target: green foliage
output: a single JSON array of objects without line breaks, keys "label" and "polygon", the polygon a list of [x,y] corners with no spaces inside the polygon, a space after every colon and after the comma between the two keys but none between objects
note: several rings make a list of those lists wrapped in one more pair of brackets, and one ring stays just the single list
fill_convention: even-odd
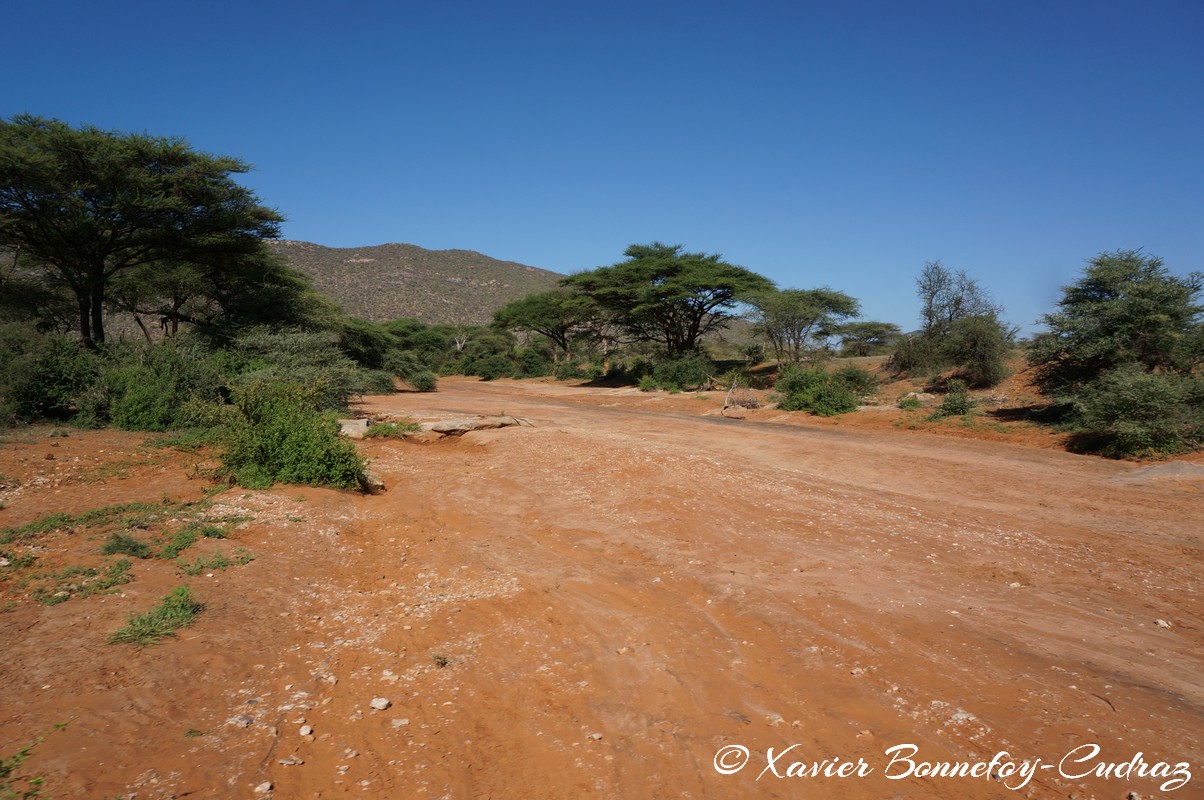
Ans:
[{"label": "green foliage", "polygon": [[805,368],[795,365],[788,365],[782,369],[773,387],[780,396],[779,408],[789,411],[808,411],[820,416],[834,416],[856,410],[858,398],[848,383],[819,368]]},{"label": "green foliage", "polygon": [[715,365],[704,356],[695,354],[662,362],[654,367],[651,376],[655,385],[663,389],[681,391],[697,390],[707,384],[715,371]]},{"label": "green foliage", "polygon": [[976,404],[969,396],[966,383],[957,379],[952,379],[947,382],[945,396],[941,404],[937,409],[936,416],[967,415]]},{"label": "green foliage", "polygon": [[[38,736],[34,741],[17,750],[11,756],[0,756],[0,800],[35,800],[42,797],[41,788],[45,781],[43,776],[25,777],[16,774],[28,758],[34,748],[44,740],[45,736]],[[54,726],[60,730],[67,724],[61,723]]]},{"label": "green foliage", "polygon": [[1072,402],[1077,390],[1124,364],[1135,364],[1147,372],[1161,371],[1188,374],[1204,360],[1204,307],[1200,303],[1204,274],[1194,273],[1182,278],[1170,274],[1162,260],[1133,250],[1100,254],[1091,260],[1077,283],[1064,288],[1057,310],[1041,319],[1050,330],[1034,339],[1028,362],[1035,367],[1035,381],[1042,392],[1064,402]]},{"label": "green foliage", "polygon": [[1204,447],[1204,380],[1193,376],[1162,372],[1147,372],[1137,364],[1126,364],[1107,373],[1083,387],[1074,397],[1074,425],[1083,435],[1079,443],[1111,457],[1171,455]]},{"label": "green foliage", "polygon": [[832,372],[832,379],[844,385],[857,397],[864,397],[876,389],[878,382],[876,377],[868,371],[855,365],[846,365]]},{"label": "green foliage", "polygon": [[841,342],[841,355],[845,357],[867,356],[878,355],[890,352],[902,334],[900,327],[892,323],[866,321],[846,323],[838,326],[835,331]]},{"label": "green foliage", "polygon": [[60,121],[21,115],[0,121],[0,249],[19,251],[53,284],[67,288],[77,301],[80,339],[89,346],[105,342],[104,313],[114,281],[135,270],[146,269],[152,275],[186,271],[189,266],[219,267],[262,252],[262,238],[276,236],[281,218],[230,176],[250,169],[242,161],[195,152],[183,140],[102,131],[89,125],[76,129]]},{"label": "green foliage", "polygon": [[415,391],[422,392],[431,392],[437,390],[438,380],[434,372],[427,370],[420,370],[409,375],[406,380]]},{"label": "green foliage", "polygon": [[[599,312],[592,298],[567,288],[560,289],[532,294],[509,304],[494,314],[494,325],[510,329],[539,333],[548,339],[560,354],[570,358],[574,336],[587,329],[589,324]],[[539,377],[527,369],[524,364],[523,372],[533,377]]]},{"label": "green foliage", "polygon": [[310,387],[287,383],[252,382],[235,389],[232,398],[233,406],[220,433],[227,449],[222,455],[222,472],[238,484],[250,488],[266,488],[277,482],[351,489],[363,486],[365,478],[365,465],[352,444],[339,437],[339,426],[333,415],[321,410],[322,398]]},{"label": "green foliage", "polygon": [[918,410],[922,406],[921,402],[917,396],[913,394],[907,394],[899,399],[898,406],[901,410],[905,410],[909,411],[914,410]]},{"label": "green foliage", "polygon": [[571,276],[561,283],[585,295],[597,306],[600,316],[639,341],[653,342],[663,346],[668,357],[678,357],[694,352],[702,336],[726,326],[737,303],[756,293],[770,291],[773,285],[765,278],[746,269],[723,262],[719,256],[682,252],[683,248],[655,242],[649,245],[631,245],[625,252],[628,261]]},{"label": "green foliage", "polygon": [[917,281],[917,293],[921,301],[922,331],[898,339],[887,367],[896,374],[931,375],[955,366],[960,376],[975,386],[993,386],[1008,375],[1003,361],[1014,341],[1015,331],[999,320],[1004,310],[991,299],[988,293],[963,271],[952,272],[938,261],[926,264]]},{"label": "green foliage", "polygon": [[162,559],[174,559],[179,557],[181,553],[193,545],[200,537],[200,532],[193,526],[187,526],[175,532],[159,552],[158,557]]},{"label": "green foliage", "polygon": [[194,600],[189,587],[177,587],[157,606],[147,613],[131,615],[127,625],[112,634],[109,639],[110,644],[124,643],[146,646],[154,644],[164,638],[174,636],[177,629],[190,625],[204,608],[203,604]]},{"label": "green foliage", "polygon": [[369,426],[364,434],[364,438],[403,438],[406,433],[420,431],[422,426],[412,421],[405,421],[400,423],[394,422],[375,423]]},{"label": "green foliage", "polygon": [[513,376],[515,369],[514,362],[504,356],[495,354],[480,357],[469,362],[470,366],[466,367],[465,374],[477,375],[486,381]]},{"label": "green foliage", "polygon": [[638,389],[642,392],[649,392],[657,389],[657,383],[655,379],[650,373],[640,378],[638,382]]},{"label": "green foliage", "polygon": [[186,411],[189,401],[217,402],[224,381],[218,366],[207,350],[194,340],[179,338],[154,345],[112,349],[106,355],[101,382],[104,399],[93,398],[92,414],[100,415],[107,398],[108,416],[116,427],[128,430],[160,431],[182,427],[188,422]]},{"label": "green foliage", "polygon": [[278,330],[260,327],[246,330],[232,342],[230,350],[231,366],[238,374],[235,383],[261,385],[271,382],[304,384],[319,407],[332,410],[345,407],[351,396],[368,393],[388,393],[393,391],[392,379],[385,372],[365,369],[344,353],[338,343],[338,333],[297,329]]},{"label": "green foliage", "polygon": [[120,559],[104,570],[74,566],[67,567],[56,573],[34,576],[48,582],[36,587],[33,594],[35,600],[46,605],[56,605],[76,597],[83,598],[98,594],[106,594],[116,591],[115,587],[129,582],[133,578],[129,574],[132,564],[127,559]]},{"label": "green foliage", "polygon": [[838,331],[838,324],[841,320],[857,316],[860,312],[858,302],[847,294],[826,287],[812,290],[789,289],[768,291],[755,294],[750,299],[751,310],[749,316],[755,331],[769,341],[778,360],[797,363],[824,349],[828,338]]},{"label": "green foliage", "polygon": [[254,560],[254,555],[245,549],[240,548],[235,551],[233,559],[221,552],[214,553],[207,558],[199,557],[190,563],[181,563],[180,568],[181,573],[187,576],[196,576],[210,570],[223,570],[236,565],[244,565]]},{"label": "green foliage", "polygon": [[123,533],[114,532],[108,537],[100,552],[105,555],[123,554],[142,559],[149,558],[152,554],[152,550],[146,542]]},{"label": "green foliage", "polygon": [[1013,345],[1013,334],[993,315],[961,318],[952,323],[942,345],[947,361],[959,365],[959,374],[971,387],[989,387],[997,385],[1009,374],[1004,362]]},{"label": "green foliage", "polygon": [[96,380],[99,373],[98,360],[75,341],[65,336],[39,333],[28,325],[0,324],[0,406],[7,410],[10,424],[13,420],[31,421],[42,419],[66,420],[73,415],[81,397]]}]

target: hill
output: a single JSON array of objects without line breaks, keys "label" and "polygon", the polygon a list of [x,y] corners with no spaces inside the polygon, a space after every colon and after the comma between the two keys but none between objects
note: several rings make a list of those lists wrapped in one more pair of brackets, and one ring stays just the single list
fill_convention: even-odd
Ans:
[{"label": "hill", "polygon": [[350,315],[377,322],[404,317],[413,317],[430,324],[487,324],[495,310],[530,293],[554,288],[561,274],[513,262],[498,260],[470,250],[429,250],[415,245],[393,243],[370,247],[333,248],[295,240],[273,240],[267,244],[293,268],[308,276],[318,290],[331,297]]}]

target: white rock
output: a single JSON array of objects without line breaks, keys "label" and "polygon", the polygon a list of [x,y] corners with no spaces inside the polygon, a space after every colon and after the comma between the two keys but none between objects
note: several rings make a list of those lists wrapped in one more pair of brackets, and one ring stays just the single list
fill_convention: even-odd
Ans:
[{"label": "white rock", "polygon": [[1171,623],[1165,620],[1161,619],[1156,619],[1156,625],[1161,628],[1168,629],[1172,627]]},{"label": "white rock", "polygon": [[308,725],[302,725],[299,732],[301,736],[308,736],[313,734],[314,730],[312,726]]},{"label": "white rock", "polygon": [[370,705],[373,709],[380,710],[386,710],[392,705],[390,700],[384,698],[379,697],[371,699]]},{"label": "white rock", "polygon": [[395,718],[390,722],[394,728],[398,728],[406,726],[410,723],[408,718]]},{"label": "white rock", "polygon": [[265,794],[271,791],[274,785],[270,782],[264,782],[255,787],[255,794]]}]

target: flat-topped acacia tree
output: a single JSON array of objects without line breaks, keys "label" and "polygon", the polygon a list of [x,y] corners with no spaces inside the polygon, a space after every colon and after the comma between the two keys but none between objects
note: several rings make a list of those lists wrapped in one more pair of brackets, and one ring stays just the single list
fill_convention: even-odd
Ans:
[{"label": "flat-topped acacia tree", "polygon": [[773,289],[772,281],[747,269],[722,261],[720,256],[684,252],[681,245],[671,246],[655,242],[647,245],[632,245],[625,250],[626,261],[571,276],[563,281],[591,299],[621,327],[637,339],[662,344],[668,356],[680,356],[693,351],[703,335],[726,326],[738,302]]},{"label": "flat-topped acacia tree", "polygon": [[113,277],[141,268],[192,266],[199,268],[221,267],[236,259],[259,257],[263,239],[277,236],[282,217],[230,177],[251,169],[241,160],[198,152],[182,140],[135,133],[119,133],[26,115],[0,121],[0,248],[20,253],[26,264],[44,271],[49,281],[68,288],[78,307],[78,330],[83,342],[93,347],[105,342],[104,313]]}]

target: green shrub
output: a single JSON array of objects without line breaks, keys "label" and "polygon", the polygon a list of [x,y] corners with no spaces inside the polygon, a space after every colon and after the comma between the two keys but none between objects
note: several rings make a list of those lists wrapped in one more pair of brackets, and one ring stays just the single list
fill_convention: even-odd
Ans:
[{"label": "green shrub", "polygon": [[64,336],[39,334],[31,327],[14,324],[0,325],[0,407],[9,423],[18,420],[30,421],[40,419],[68,420],[75,414],[80,397],[96,382],[99,374],[99,363],[97,357],[82,347],[78,341]]},{"label": "green shrub", "polygon": [[123,554],[142,559],[149,558],[152,554],[150,546],[145,542],[123,533],[112,533],[106,541],[101,550],[102,554],[107,555]]},{"label": "green shrub", "polygon": [[574,361],[565,360],[558,363],[553,367],[552,374],[555,379],[563,381],[574,380],[578,380],[583,377],[581,371],[579,363]]},{"label": "green shrub", "polygon": [[338,344],[339,335],[331,332],[291,329],[273,329],[260,327],[246,330],[232,343],[227,355],[228,367],[238,374],[233,383],[240,385],[277,383],[293,383],[306,386],[320,408],[331,410],[343,409],[352,396],[371,393],[389,393],[394,390],[392,377],[387,371],[365,369],[345,354]]},{"label": "green shrub", "polygon": [[365,478],[365,464],[351,443],[339,437],[339,425],[332,414],[319,410],[319,402],[311,388],[295,384],[257,382],[236,388],[232,395],[234,414],[229,414],[221,434],[227,450],[222,455],[222,472],[238,484],[250,488],[266,488],[277,482],[350,489],[363,486]]},{"label": "green shrub", "polygon": [[1004,362],[1012,347],[1012,334],[993,316],[987,315],[964,318],[954,323],[942,345],[949,362],[959,365],[959,373],[971,387],[989,387],[997,385],[1009,374]]},{"label": "green shrub", "polygon": [[663,362],[655,366],[652,372],[652,376],[657,386],[665,389],[696,390],[708,383],[711,375],[715,370],[714,364],[708,359],[700,355],[692,355]]},{"label": "green shrub", "polygon": [[197,615],[204,609],[204,605],[194,600],[188,587],[176,587],[160,604],[148,612],[131,616],[127,625],[110,636],[109,643],[127,643],[147,646],[155,643],[163,638],[174,636],[177,629],[191,624]]},{"label": "green shrub", "polygon": [[858,398],[845,382],[819,368],[805,368],[788,364],[781,372],[774,386],[780,397],[779,408],[789,411],[808,411],[820,416],[834,416],[856,410]]},{"label": "green shrub", "polygon": [[183,427],[186,423],[186,410],[188,401],[215,402],[225,381],[216,362],[207,351],[196,342],[182,338],[150,346],[141,345],[130,348],[112,348],[108,353],[97,390],[89,399],[89,413],[98,420],[106,415],[115,426],[126,430],[161,431]]},{"label": "green shrub", "polygon": [[486,356],[470,361],[465,374],[476,375],[487,381],[501,378],[510,377],[514,374],[515,367],[512,361],[504,356],[496,354]]},{"label": "green shrub", "polygon": [[373,424],[369,426],[364,434],[364,438],[402,438],[406,433],[418,431],[422,429],[420,425],[411,421],[401,422],[402,423],[386,422]]},{"label": "green shrub", "polygon": [[517,366],[514,373],[514,377],[534,378],[547,376],[553,373],[554,365],[551,359],[546,355],[538,350],[531,348],[522,348],[516,352],[515,359]]},{"label": "green shrub", "polygon": [[921,401],[915,394],[907,394],[899,399],[898,404],[899,408],[903,410],[916,410],[922,407]]},{"label": "green shrub", "polygon": [[969,396],[965,382],[958,379],[950,379],[947,383],[945,396],[937,411],[937,416],[965,415],[969,413],[976,404]]},{"label": "green shrub", "polygon": [[935,340],[918,335],[910,335],[900,338],[885,366],[895,374],[922,375],[938,371],[948,365],[947,359]]},{"label": "green shrub", "polygon": [[413,373],[406,379],[409,384],[415,391],[422,392],[429,392],[436,391],[438,382],[437,377],[434,372],[427,370],[422,370]]},{"label": "green shrub", "polygon": [[878,383],[876,377],[869,371],[854,365],[847,365],[832,373],[832,378],[843,385],[859,398],[868,395],[876,389]]},{"label": "green shrub", "polygon": [[1136,365],[1124,365],[1089,383],[1075,395],[1074,405],[1077,429],[1097,439],[1099,452],[1112,457],[1179,453],[1204,447],[1204,379],[1174,374],[1146,372]]},{"label": "green shrub", "polygon": [[639,391],[644,392],[649,392],[657,389],[657,381],[650,375],[645,375],[639,379],[638,386]]}]

